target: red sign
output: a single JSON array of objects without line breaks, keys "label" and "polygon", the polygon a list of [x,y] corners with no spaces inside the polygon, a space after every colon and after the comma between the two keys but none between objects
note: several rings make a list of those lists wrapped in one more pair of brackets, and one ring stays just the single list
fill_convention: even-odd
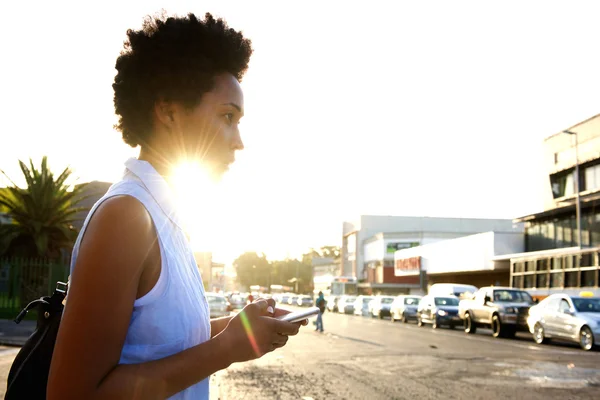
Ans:
[{"label": "red sign", "polygon": [[421,256],[413,257],[403,259],[399,259],[395,260],[395,270],[394,272],[395,276],[400,276],[419,275],[421,270]]}]

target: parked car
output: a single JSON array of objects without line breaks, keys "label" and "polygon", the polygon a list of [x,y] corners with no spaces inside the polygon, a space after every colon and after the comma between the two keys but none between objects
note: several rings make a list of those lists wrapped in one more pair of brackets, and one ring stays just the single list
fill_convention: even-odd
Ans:
[{"label": "parked car", "polygon": [[458,315],[459,298],[455,296],[439,296],[430,295],[423,297],[419,303],[416,316],[418,325],[422,326],[425,324],[432,324],[433,330],[443,325],[448,325],[452,330],[457,325],[461,325],[461,321]]},{"label": "parked car", "polygon": [[306,295],[301,295],[303,296],[299,296],[297,301],[297,305],[301,307],[309,307],[313,306],[314,302],[312,298],[310,296]]},{"label": "parked car", "polygon": [[338,304],[340,297],[341,296],[337,296],[333,295],[332,296],[328,296],[326,299],[326,306],[328,311],[333,312],[338,312]]},{"label": "parked car", "polygon": [[396,320],[400,320],[406,324],[409,320],[417,320],[417,311],[419,303],[423,296],[400,295],[395,298],[390,307],[390,316],[392,323]]},{"label": "parked car", "polygon": [[564,294],[555,294],[546,298],[536,305],[530,308],[527,324],[535,342],[539,344],[547,343],[551,339],[555,339],[571,341],[579,344],[582,349],[587,351],[591,350],[596,346],[600,345],[600,298],[579,296],[577,297]]},{"label": "parked car", "polygon": [[494,337],[514,337],[518,330],[528,331],[527,320],[529,309],[534,303],[533,299],[526,291],[505,287],[483,287],[476,292],[474,298],[470,300],[461,300],[459,307],[459,314],[464,323],[465,333],[472,334],[476,332],[477,327],[487,327],[491,328]]},{"label": "parked car", "polygon": [[340,313],[349,314],[353,314],[354,312],[354,303],[356,299],[356,296],[353,296],[343,295],[338,302],[338,312]]},{"label": "parked car", "polygon": [[293,295],[288,298],[288,304],[291,305],[297,305],[298,295]]},{"label": "parked car", "polygon": [[205,294],[209,306],[210,314],[210,318],[215,318],[227,316],[230,314],[230,305],[225,296],[217,293],[208,292]]},{"label": "parked car", "polygon": [[372,296],[359,295],[356,299],[354,303],[354,315],[365,316],[369,315],[369,303],[375,298]]},{"label": "parked car", "polygon": [[432,285],[429,289],[428,294],[438,296],[455,296],[461,299],[466,298],[470,298],[476,293],[478,289],[476,286],[463,284],[449,283],[438,283]]},{"label": "parked car", "polygon": [[232,308],[235,309],[241,309],[246,306],[247,302],[247,295],[243,294],[233,294],[230,299],[230,303]]},{"label": "parked car", "polygon": [[381,319],[390,316],[390,309],[391,305],[395,299],[393,296],[376,296],[369,304],[370,313],[372,317],[378,317]]}]

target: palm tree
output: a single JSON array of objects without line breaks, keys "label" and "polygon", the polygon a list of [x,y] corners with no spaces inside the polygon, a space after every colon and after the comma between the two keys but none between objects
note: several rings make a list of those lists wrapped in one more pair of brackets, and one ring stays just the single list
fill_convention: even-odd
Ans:
[{"label": "palm tree", "polygon": [[3,206],[5,213],[13,222],[0,225],[0,256],[42,257],[55,258],[60,257],[61,251],[71,249],[78,233],[72,226],[76,214],[86,209],[76,207],[78,203],[84,199],[83,192],[86,185],[79,185],[71,190],[70,186],[65,183],[71,174],[71,170],[67,167],[57,178],[47,167],[47,157],[43,156],[39,171],[35,166],[30,158],[29,166],[23,162],[19,160],[20,167],[27,184],[27,188],[19,188],[1,169],[0,172],[13,184],[0,192],[0,207]]}]

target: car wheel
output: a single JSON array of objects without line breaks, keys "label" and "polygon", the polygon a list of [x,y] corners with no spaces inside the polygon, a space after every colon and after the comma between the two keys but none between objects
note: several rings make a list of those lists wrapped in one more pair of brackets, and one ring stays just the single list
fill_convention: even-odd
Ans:
[{"label": "car wheel", "polygon": [[498,338],[502,337],[506,334],[505,333],[498,315],[494,315],[492,318],[492,334],[494,338]]},{"label": "car wheel", "polygon": [[439,323],[437,317],[434,317],[433,320],[432,325],[432,329],[435,329],[439,328]]},{"label": "car wheel", "polygon": [[468,314],[468,311],[465,315],[464,326],[465,333],[469,334],[473,334],[476,333],[476,326],[469,312]]},{"label": "car wheel", "polygon": [[538,344],[547,344],[549,341],[549,339],[545,337],[545,334],[543,326],[539,323],[536,323],[534,327],[533,337],[534,341]]},{"label": "car wheel", "polygon": [[395,321],[394,312],[390,312],[390,319],[393,324]]},{"label": "car wheel", "polygon": [[404,313],[402,315],[402,322],[404,323],[408,323],[408,320]]},{"label": "car wheel", "polygon": [[417,316],[417,324],[419,327],[423,327],[424,325],[422,320],[420,316]]},{"label": "car wheel", "polygon": [[378,317],[379,315],[379,319],[383,319],[384,318],[382,313],[380,310]]},{"label": "car wheel", "polygon": [[591,330],[588,326],[584,326],[581,328],[580,335],[580,339],[579,341],[580,347],[584,350],[588,351],[594,348],[594,338],[593,334]]}]

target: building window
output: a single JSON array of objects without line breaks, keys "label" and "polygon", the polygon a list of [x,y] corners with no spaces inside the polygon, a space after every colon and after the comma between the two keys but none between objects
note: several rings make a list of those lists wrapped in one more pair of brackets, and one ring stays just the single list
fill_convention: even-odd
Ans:
[{"label": "building window", "polygon": [[564,243],[563,227],[558,222],[556,225],[556,236],[557,246],[559,247],[564,246],[563,241]]},{"label": "building window", "polygon": [[535,275],[531,274],[524,276],[524,283],[523,288],[526,289],[530,289],[535,287]]},{"label": "building window", "polygon": [[548,266],[549,260],[547,259],[542,259],[537,261],[537,271],[546,271],[548,270]]},{"label": "building window", "polygon": [[591,253],[583,253],[585,254],[581,254],[581,256],[579,259],[579,266],[581,267],[585,267],[594,266],[593,260],[592,259],[593,254]]},{"label": "building window", "polygon": [[563,221],[563,233],[564,239],[563,241],[565,246],[570,246],[573,240],[572,233],[572,226],[571,228],[570,220],[565,220],[567,221]]},{"label": "building window", "polygon": [[515,288],[521,289],[523,286],[523,276],[521,275],[517,276],[513,276],[513,278],[512,287]]},{"label": "building window", "polygon": [[562,268],[563,263],[563,259],[559,257],[557,257],[552,259],[551,260],[551,269],[554,270],[561,270]]},{"label": "building window", "polygon": [[552,188],[553,197],[556,198],[554,199],[572,195],[575,193],[574,186],[574,170],[567,173],[563,173],[556,175],[550,177]]},{"label": "building window", "polygon": [[524,271],[524,263],[522,262],[518,262],[514,264],[514,272],[519,273],[525,272]]},{"label": "building window", "polygon": [[558,272],[556,273],[551,273],[550,278],[550,287],[553,288],[562,288],[564,283],[563,273],[562,272]]},{"label": "building window", "polygon": [[548,275],[547,273],[543,273],[541,274],[537,274],[536,279],[537,279],[536,288],[546,288],[548,283]]},{"label": "building window", "polygon": [[564,267],[566,269],[570,269],[575,268],[574,257],[575,256],[566,256],[564,260],[565,260]]},{"label": "building window", "polygon": [[527,261],[526,264],[526,271],[528,272],[532,272],[536,270],[536,261]]},{"label": "building window", "polygon": [[585,168],[584,178],[585,176],[584,189],[588,191],[593,190],[600,189],[600,165],[596,165]]},{"label": "building window", "polygon": [[589,270],[581,271],[581,287],[593,287],[597,286],[596,278],[596,274],[597,270],[595,269],[593,270]]},{"label": "building window", "polygon": [[574,288],[578,287],[578,276],[579,272],[577,271],[573,271],[571,272],[566,272],[565,275],[565,288]]}]

